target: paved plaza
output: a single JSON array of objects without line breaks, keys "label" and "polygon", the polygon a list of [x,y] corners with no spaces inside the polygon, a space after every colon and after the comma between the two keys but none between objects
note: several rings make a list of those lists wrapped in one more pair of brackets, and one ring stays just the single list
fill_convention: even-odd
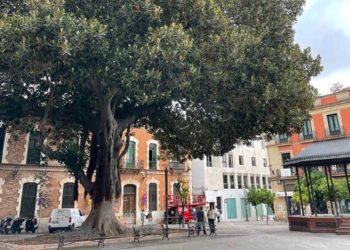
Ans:
[{"label": "paved plaza", "polygon": [[[219,250],[230,249],[238,249],[247,250],[252,249],[287,250],[306,249],[329,250],[350,250],[350,236],[343,236],[332,234],[320,234],[297,232],[289,232],[287,223],[274,223],[267,225],[263,222],[224,222],[217,225],[217,236],[211,237],[201,234],[192,238],[188,238],[186,232],[173,234],[170,235],[170,240],[162,240],[160,236],[156,236],[141,238],[139,243],[132,243],[133,239],[129,238],[114,240],[107,240],[103,249],[159,249],[173,250],[184,249],[215,249]],[[77,245],[66,246],[64,249],[102,249],[102,247],[96,247],[96,244],[91,242],[83,243],[82,242]],[[33,246],[27,248],[29,249],[57,249],[57,245],[44,246]],[[13,249],[13,248],[1,246],[0,249]],[[0,236],[3,241],[4,236]]]}]

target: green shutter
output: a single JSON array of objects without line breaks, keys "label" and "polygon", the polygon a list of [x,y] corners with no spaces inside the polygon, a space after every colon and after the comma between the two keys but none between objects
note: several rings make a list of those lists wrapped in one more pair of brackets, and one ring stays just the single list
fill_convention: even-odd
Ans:
[{"label": "green shutter", "polygon": [[149,146],[149,169],[157,169],[157,145],[152,143]]},{"label": "green shutter", "polygon": [[27,158],[27,164],[39,165],[40,164],[41,152],[39,148],[39,136],[34,134],[30,134],[29,137],[28,149]]},{"label": "green shutter", "polygon": [[236,199],[234,198],[228,198],[227,201],[227,215],[228,219],[237,219],[236,201]]},{"label": "green shutter", "polygon": [[127,154],[126,161],[126,168],[135,168],[135,142],[130,142]]},{"label": "green shutter", "polygon": [[[241,207],[242,217],[243,219],[246,218],[246,211],[247,211],[248,217],[251,217],[250,205],[247,199],[245,198],[241,198]],[[247,209],[246,208],[247,205]]]}]

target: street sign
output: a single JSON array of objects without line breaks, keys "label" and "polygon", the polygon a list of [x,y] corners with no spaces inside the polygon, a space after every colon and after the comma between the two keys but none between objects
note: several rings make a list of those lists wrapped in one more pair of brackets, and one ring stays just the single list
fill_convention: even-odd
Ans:
[{"label": "street sign", "polygon": [[290,177],[291,175],[291,169],[289,168],[284,168],[280,169],[281,178],[282,177]]}]

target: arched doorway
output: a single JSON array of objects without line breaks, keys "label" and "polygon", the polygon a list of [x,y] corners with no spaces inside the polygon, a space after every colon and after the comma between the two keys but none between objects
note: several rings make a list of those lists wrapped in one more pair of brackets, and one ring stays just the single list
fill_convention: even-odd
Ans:
[{"label": "arched doorway", "polygon": [[136,222],[136,186],[134,185],[129,184],[124,186],[123,199],[123,215],[125,219],[125,222],[131,224],[135,224]]},{"label": "arched doorway", "polygon": [[26,182],[28,183],[24,183],[22,193],[21,204],[20,213],[20,217],[25,217],[34,218],[36,201],[37,191],[37,183],[31,182]]}]

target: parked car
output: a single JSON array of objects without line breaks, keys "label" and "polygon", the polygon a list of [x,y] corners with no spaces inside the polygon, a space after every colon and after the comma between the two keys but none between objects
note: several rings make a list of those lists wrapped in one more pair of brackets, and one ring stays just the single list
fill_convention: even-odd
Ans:
[{"label": "parked car", "polygon": [[85,219],[83,215],[79,209],[68,208],[64,208],[62,209],[53,209],[49,220],[49,228],[48,226],[49,233],[53,233],[56,230],[74,230],[74,228],[76,228],[80,227],[83,223]]}]

